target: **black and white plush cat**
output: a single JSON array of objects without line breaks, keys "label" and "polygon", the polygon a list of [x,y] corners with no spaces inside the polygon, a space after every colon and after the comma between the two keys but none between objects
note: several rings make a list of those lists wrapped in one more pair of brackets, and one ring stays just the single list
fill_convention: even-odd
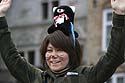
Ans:
[{"label": "black and white plush cat", "polygon": [[74,21],[75,7],[73,6],[61,6],[59,7],[54,7],[53,9],[54,17],[54,21],[52,25],[48,28],[48,32],[49,34],[52,33],[57,30],[61,30],[64,34],[68,36],[71,35],[72,35],[74,42],[76,37],[77,38],[78,37],[78,33],[75,31],[74,30]]}]

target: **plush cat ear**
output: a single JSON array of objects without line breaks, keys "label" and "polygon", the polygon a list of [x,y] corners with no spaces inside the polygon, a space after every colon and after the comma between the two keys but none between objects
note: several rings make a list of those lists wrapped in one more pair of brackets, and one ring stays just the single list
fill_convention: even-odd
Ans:
[{"label": "plush cat ear", "polygon": [[[73,38],[75,44],[75,38],[78,38],[78,34],[75,30],[74,32],[74,18],[75,10],[75,6],[67,6],[63,5],[65,6],[53,7],[53,11],[54,17],[55,18],[53,24],[48,28],[48,32],[49,34],[54,32],[54,31],[58,30],[62,31],[65,35],[69,36],[71,34]],[[63,15],[62,16],[62,17],[59,16]],[[66,19],[67,18],[69,19]]]},{"label": "plush cat ear", "polygon": [[75,11],[75,6],[70,6],[70,8],[71,8],[74,13]]},{"label": "plush cat ear", "polygon": [[53,12],[55,12],[55,10],[59,7],[53,7]]}]

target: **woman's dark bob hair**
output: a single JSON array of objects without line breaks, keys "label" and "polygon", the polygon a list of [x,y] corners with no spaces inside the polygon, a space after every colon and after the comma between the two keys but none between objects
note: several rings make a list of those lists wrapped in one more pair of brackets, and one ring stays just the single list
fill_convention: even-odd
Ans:
[{"label": "woman's dark bob hair", "polygon": [[62,31],[58,30],[46,36],[45,39],[44,38],[42,45],[41,43],[40,51],[41,55],[42,67],[43,69],[47,69],[48,67],[46,63],[45,54],[47,49],[48,43],[51,43],[55,48],[59,48],[63,50],[68,53],[69,57],[69,66],[74,69],[75,68],[79,66],[80,66],[81,62],[82,56],[80,45],[78,41],[77,40],[76,38],[75,46],[74,47],[74,42],[72,38],[72,36],[66,36]]}]

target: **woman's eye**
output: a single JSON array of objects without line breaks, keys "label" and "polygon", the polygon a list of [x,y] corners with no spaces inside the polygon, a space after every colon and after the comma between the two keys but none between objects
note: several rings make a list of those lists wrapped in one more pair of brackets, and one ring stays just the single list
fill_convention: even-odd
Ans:
[{"label": "woman's eye", "polygon": [[61,49],[57,49],[57,51],[64,51]]},{"label": "woman's eye", "polygon": [[51,52],[52,50],[51,49],[47,49],[47,52]]}]

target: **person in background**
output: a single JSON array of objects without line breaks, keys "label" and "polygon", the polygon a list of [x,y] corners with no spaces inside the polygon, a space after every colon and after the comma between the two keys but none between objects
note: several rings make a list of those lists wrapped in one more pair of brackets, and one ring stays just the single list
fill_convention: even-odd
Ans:
[{"label": "person in background", "polygon": [[81,52],[80,45],[77,39],[78,35],[78,34],[74,29],[74,21],[73,23],[74,17],[74,7],[66,6],[60,6],[56,8],[54,8],[54,21],[52,25],[48,28],[48,34],[42,42],[40,50],[42,62],[42,69],[39,69],[35,67],[28,62],[27,62],[25,58],[21,56],[11,38],[11,33],[8,29],[8,25],[5,17],[6,15],[7,10],[10,8],[12,0],[2,0],[0,4],[0,52],[3,59],[11,74],[18,80],[23,83],[103,83],[109,79],[113,74],[117,68],[118,67],[124,62],[125,41],[125,0],[111,0],[111,4],[113,11],[113,24],[111,32],[111,37],[109,45],[107,51],[104,56],[102,56],[96,65],[90,66],[82,66],[81,63],[81,56],[82,58]]}]

